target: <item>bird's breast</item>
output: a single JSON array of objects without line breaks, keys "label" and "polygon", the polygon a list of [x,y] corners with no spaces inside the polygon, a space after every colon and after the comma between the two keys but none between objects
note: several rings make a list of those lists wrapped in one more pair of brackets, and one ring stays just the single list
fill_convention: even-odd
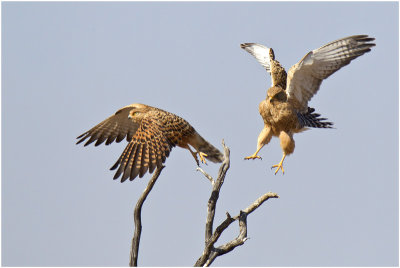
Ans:
[{"label": "bird's breast", "polygon": [[264,124],[270,127],[276,137],[282,131],[288,132],[292,132],[296,130],[299,126],[297,115],[296,113],[289,103],[285,102],[276,102],[272,103],[267,100],[263,100],[259,106],[259,110],[260,114],[264,121]]}]

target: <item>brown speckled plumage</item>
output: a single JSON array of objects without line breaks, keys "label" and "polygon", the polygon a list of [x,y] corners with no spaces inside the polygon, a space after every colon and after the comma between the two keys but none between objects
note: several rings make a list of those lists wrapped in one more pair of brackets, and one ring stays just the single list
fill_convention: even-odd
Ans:
[{"label": "brown speckled plumage", "polygon": [[244,159],[251,159],[260,158],[257,154],[264,145],[268,144],[273,135],[280,138],[280,144],[283,151],[283,157],[279,164],[272,167],[276,167],[275,175],[280,168],[284,172],[282,164],[286,156],[293,153],[295,145],[293,134],[303,131],[308,127],[325,128],[331,128],[332,123],[325,121],[327,118],[321,118],[319,114],[315,113],[315,109],[308,107],[308,102],[319,89],[322,81],[341,68],[349,63],[354,59],[370,51],[375,44],[371,43],[374,39],[364,35],[356,35],[337,40],[327,44],[306,54],[299,62],[291,67],[288,74],[276,59],[273,50],[262,45],[254,43],[247,43],[241,44],[241,47],[254,56],[271,75],[272,84],[267,93],[267,98],[260,103],[259,108],[260,114],[264,121],[264,128],[260,133],[258,139],[256,153]]},{"label": "brown speckled plumage", "polygon": [[269,52],[270,61],[271,69],[270,67],[271,73],[272,87],[279,87],[285,89],[286,87],[287,74],[284,68],[280,63],[280,62],[275,59],[275,55],[273,49],[271,48],[270,47]]},{"label": "brown speckled plumage", "polygon": [[288,103],[286,97],[287,97],[283,89],[278,87],[272,87],[268,90],[267,99],[260,102],[259,108],[259,112],[264,121],[264,124],[270,126],[273,136],[279,136],[282,131],[288,132],[293,131],[297,132],[304,127],[300,125],[300,124],[297,118],[296,112]]},{"label": "brown speckled plumage", "polygon": [[[113,115],[78,137],[77,145],[89,138],[85,146],[95,141],[95,147],[106,141],[106,146],[115,140],[119,142],[126,138],[129,143],[111,170],[117,170],[113,179],[117,179],[122,173],[121,183],[128,179],[132,180],[137,176],[142,177],[148,170],[151,174],[156,167],[161,167],[175,145],[189,150],[199,165],[197,154],[200,154],[201,161],[203,156],[213,162],[223,162],[223,156],[221,152],[201,137],[191,125],[184,119],[176,115],[157,108],[142,104],[131,104],[119,110]],[[193,147],[196,151],[195,153],[190,149],[189,145]]]}]

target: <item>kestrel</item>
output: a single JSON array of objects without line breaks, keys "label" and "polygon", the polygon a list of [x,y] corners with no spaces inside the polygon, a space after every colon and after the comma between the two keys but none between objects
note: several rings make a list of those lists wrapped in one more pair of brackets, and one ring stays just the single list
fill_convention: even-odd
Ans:
[{"label": "kestrel", "polygon": [[268,90],[266,99],[259,104],[259,111],[264,123],[264,127],[258,136],[257,149],[254,154],[244,159],[252,159],[261,158],[257,154],[264,145],[268,144],[273,136],[279,137],[280,141],[280,145],[283,151],[283,156],[281,160],[277,165],[273,165],[272,168],[276,168],[275,174],[281,169],[284,174],[283,163],[286,156],[294,152],[295,142],[293,138],[293,134],[301,132],[309,127],[318,128],[331,128],[333,123],[325,121],[327,118],[320,118],[320,114],[315,113],[315,109],[308,107],[308,103],[312,97],[319,89],[322,81],[344,66],[348,64],[354,59],[370,51],[375,44],[370,42],[376,39],[365,35],[357,35],[338,39],[308,53],[296,64],[291,67],[288,74],[275,57],[273,50],[262,45],[254,43],[248,43],[240,44],[241,48],[252,54],[257,60],[271,75],[272,85]]},{"label": "kestrel", "polygon": [[[95,147],[101,144],[105,141],[106,146],[110,144],[115,140],[119,142],[126,138],[129,143],[117,161],[111,168],[111,170],[117,169],[114,180],[122,174],[121,183],[129,178],[131,181],[139,175],[139,178],[143,177],[146,172],[152,173],[156,167],[160,168],[165,161],[174,146],[178,146],[189,150],[196,161],[197,165],[199,165],[197,154],[203,163],[206,163],[205,158],[215,163],[223,162],[224,157],[220,151],[200,136],[192,126],[184,119],[176,115],[160,109],[146,105],[136,103],[121,108],[117,112],[88,131],[77,137],[78,141],[77,144],[89,139],[84,145],[86,146],[95,141]],[[191,146],[196,150],[195,152],[189,147]]]}]

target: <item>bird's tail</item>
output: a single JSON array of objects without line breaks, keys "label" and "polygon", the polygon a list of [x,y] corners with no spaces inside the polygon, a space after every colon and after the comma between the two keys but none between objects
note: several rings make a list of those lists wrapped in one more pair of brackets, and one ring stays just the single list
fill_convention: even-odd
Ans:
[{"label": "bird's tail", "polygon": [[208,155],[204,157],[214,163],[221,163],[224,159],[224,155],[215,147],[203,138],[197,133],[196,132],[197,135],[195,139],[195,142],[190,144],[199,152],[201,152],[206,154]]},{"label": "bird's tail", "polygon": [[305,113],[299,113],[297,114],[301,125],[303,127],[323,128],[332,128],[333,124],[332,122],[326,121],[324,121],[328,119],[326,118],[322,118],[321,119],[320,114],[316,113],[314,108],[308,107],[308,111]]}]

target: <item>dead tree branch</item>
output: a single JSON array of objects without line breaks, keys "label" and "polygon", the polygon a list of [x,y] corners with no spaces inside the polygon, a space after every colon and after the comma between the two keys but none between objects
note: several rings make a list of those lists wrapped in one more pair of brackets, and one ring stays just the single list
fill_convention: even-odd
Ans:
[{"label": "dead tree branch", "polygon": [[202,169],[199,167],[198,166],[197,171],[199,171],[211,182],[212,186],[214,186],[214,182],[215,183],[212,177]]},{"label": "dead tree branch", "polygon": [[[268,192],[260,197],[244,210],[240,211],[239,216],[231,217],[229,213],[226,213],[227,217],[213,232],[213,220],[214,222],[216,204],[218,200],[220,191],[226,175],[226,173],[230,166],[230,150],[225,145],[223,140],[222,144],[224,148],[225,159],[220,168],[217,179],[214,181],[213,178],[202,170],[200,170],[213,184],[212,192],[208,202],[208,207],[205,232],[205,247],[203,253],[194,265],[197,266],[209,266],[217,257],[225,254],[231,251],[238,246],[242,245],[247,239],[247,216],[260,206],[270,198],[278,198],[279,196],[275,193]],[[239,235],[234,239],[218,247],[214,246],[217,241],[225,229],[227,229],[235,220],[239,220]]]},{"label": "dead tree branch", "polygon": [[[196,169],[199,171],[212,183],[212,192],[208,201],[206,225],[205,228],[205,247],[203,253],[194,265],[197,266],[209,266],[217,257],[225,254],[231,251],[238,246],[242,245],[247,239],[247,216],[259,207],[270,198],[278,198],[279,196],[275,193],[268,192],[257,199],[245,209],[240,211],[238,215],[231,217],[229,213],[226,213],[227,217],[213,232],[213,225],[215,216],[216,206],[222,185],[223,185],[226,174],[230,166],[230,152],[229,148],[225,146],[224,141],[221,142],[224,148],[224,154],[225,158],[219,170],[217,179],[215,180],[201,168]],[[142,227],[141,222],[141,211],[143,204],[153,187],[165,166],[160,167],[162,168],[157,168],[155,172],[137,203],[134,210],[134,215],[135,229],[131,247],[129,265],[136,268],[137,264],[139,247]],[[215,247],[215,244],[224,231],[234,222],[238,220],[239,224],[239,235],[234,239],[220,246]]]},{"label": "dead tree branch", "polygon": [[132,239],[131,249],[130,254],[130,259],[129,266],[132,267],[137,267],[138,253],[142,227],[141,220],[141,211],[143,204],[153,187],[161,173],[161,172],[165,166],[161,166],[161,168],[157,168],[154,174],[150,180],[142,195],[139,198],[134,210],[134,218],[135,228],[134,235]]}]

